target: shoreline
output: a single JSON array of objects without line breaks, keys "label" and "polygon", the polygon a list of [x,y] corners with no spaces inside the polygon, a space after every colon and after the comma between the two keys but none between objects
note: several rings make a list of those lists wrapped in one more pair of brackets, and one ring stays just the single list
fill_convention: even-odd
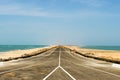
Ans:
[{"label": "shoreline", "polygon": [[2,52],[6,52],[20,50],[25,50],[37,48],[41,48],[46,47],[51,45],[0,45],[0,54]]},{"label": "shoreline", "polygon": [[80,48],[90,49],[101,50],[105,50],[116,51],[120,51],[120,46],[83,46]]},{"label": "shoreline", "polygon": [[105,61],[116,63],[119,63],[120,65],[120,51],[118,50],[104,50],[94,49],[82,48],[78,46],[64,46],[64,47],[69,49],[74,52],[85,57],[92,58]]},{"label": "shoreline", "polygon": [[[67,48],[76,53],[85,57],[92,58],[100,60],[109,61],[107,62],[119,63],[120,65],[120,51],[116,50],[104,50],[94,49],[82,48],[78,46],[63,46],[61,47]],[[13,60],[19,59],[22,58],[26,58],[40,54],[43,52],[47,51],[53,48],[60,47],[56,45],[52,46],[50,46],[41,48],[37,48],[24,50],[20,50],[10,51],[2,53],[0,53],[0,62],[8,61]]]},{"label": "shoreline", "polygon": [[47,46],[49,47],[36,48],[30,49],[20,50],[16,50],[5,52],[1,52],[0,55],[0,62],[8,61],[13,60],[15,60],[21,58],[25,58],[29,57],[40,54],[41,53],[49,50],[50,49],[57,47],[55,46]]}]

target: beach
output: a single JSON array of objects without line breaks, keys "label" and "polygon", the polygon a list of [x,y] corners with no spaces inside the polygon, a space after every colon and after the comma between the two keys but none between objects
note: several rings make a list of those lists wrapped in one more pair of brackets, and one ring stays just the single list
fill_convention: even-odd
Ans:
[{"label": "beach", "polygon": [[15,50],[11,51],[3,52],[0,53],[0,61],[7,61],[12,60],[23,57],[23,58],[27,56],[31,56],[36,55],[43,52],[55,47],[56,46],[47,46],[49,47],[37,48],[30,49],[22,50]]},{"label": "beach", "polygon": [[[82,48],[78,46],[62,46],[69,49],[70,49],[70,50],[75,52],[86,57],[89,57],[101,60],[104,60],[112,62],[116,62],[120,63],[120,51],[118,50],[105,50],[91,49]],[[56,45],[52,46],[50,46],[41,48],[37,48],[24,50],[17,50],[11,51],[0,53],[0,61],[7,61],[16,59],[20,58],[24,58],[33,56],[41,53],[50,49],[54,48],[55,47],[59,47]]]},{"label": "beach", "polygon": [[76,46],[63,46],[70,49],[71,49],[71,50],[79,53],[84,56],[89,57],[91,57],[92,59],[92,57],[97,59],[97,58],[102,60],[103,59],[108,60],[109,62],[109,59],[112,63],[112,61],[115,62],[113,61],[118,62],[120,62],[120,51],[118,50],[103,50],[93,49],[89,49],[83,48]]},{"label": "beach", "polygon": [[[82,52],[84,51],[85,52],[88,50],[75,46],[76,47],[68,46],[55,46],[55,48],[53,47],[51,47],[43,52],[42,53],[37,51],[33,52],[35,54],[39,53],[38,55],[17,59],[19,60],[13,60],[4,62],[0,62],[0,80],[55,80],[53,79],[58,80],[60,79],[65,80],[102,80],[119,80],[120,78],[120,65],[118,64],[95,59],[82,56],[82,54],[86,54]],[[75,50],[75,48],[78,49],[78,50]],[[78,53],[79,48],[80,50]],[[89,55],[88,53],[87,55]]]}]

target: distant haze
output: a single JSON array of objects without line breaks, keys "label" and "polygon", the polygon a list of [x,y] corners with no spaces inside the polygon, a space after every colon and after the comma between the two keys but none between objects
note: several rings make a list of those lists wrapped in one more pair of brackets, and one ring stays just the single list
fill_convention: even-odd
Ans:
[{"label": "distant haze", "polygon": [[50,45],[55,44],[61,44],[78,45],[82,45],[80,46],[87,45],[120,45],[120,0],[0,0],[0,45],[15,45],[19,44],[23,45],[24,44],[28,45],[35,44],[39,45],[40,44]]}]

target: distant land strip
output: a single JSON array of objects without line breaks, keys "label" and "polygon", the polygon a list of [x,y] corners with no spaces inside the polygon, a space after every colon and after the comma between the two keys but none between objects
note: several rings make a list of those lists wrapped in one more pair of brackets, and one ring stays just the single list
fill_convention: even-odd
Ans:
[{"label": "distant land strip", "polygon": [[[81,48],[77,46],[61,46],[64,48],[68,49],[72,52],[76,52],[75,53],[83,56],[89,58],[91,58],[104,61],[115,63],[120,64],[120,51],[107,50],[103,50],[89,49]],[[54,45],[56,46],[51,46],[43,48],[38,49],[35,51],[31,53],[27,53],[27,52],[21,55],[16,57],[12,57],[12,53],[11,55],[10,53],[11,57],[6,58],[2,58],[0,55],[0,62],[8,61],[13,60],[15,60],[23,58],[27,58],[38,55],[47,51],[51,50],[51,49],[59,47],[60,46]]]},{"label": "distant land strip", "polygon": [[[120,51],[112,51],[111,49],[110,51],[109,50],[105,50],[100,53],[103,55],[103,56],[96,56],[97,52],[95,53],[94,49],[93,50],[92,49],[87,49],[88,51],[84,51],[83,53],[82,50],[86,50],[78,47],[76,46],[73,46],[72,48],[70,48],[71,46],[64,46],[64,48],[69,49],[77,54],[84,56],[84,57],[93,58],[93,59],[102,60],[102,61],[112,62],[112,63],[117,63],[117,64],[120,64]],[[108,51],[111,52],[113,55],[110,56],[110,55],[107,56],[104,56],[105,52],[107,52]],[[114,56],[117,56],[117,58],[115,58]],[[101,51],[101,50],[97,50],[97,51]],[[91,50],[93,51],[92,53]],[[77,48],[77,49],[76,49]],[[90,50],[90,51],[89,50]],[[103,52],[103,53],[102,52]],[[108,53],[109,54],[109,53]]]}]

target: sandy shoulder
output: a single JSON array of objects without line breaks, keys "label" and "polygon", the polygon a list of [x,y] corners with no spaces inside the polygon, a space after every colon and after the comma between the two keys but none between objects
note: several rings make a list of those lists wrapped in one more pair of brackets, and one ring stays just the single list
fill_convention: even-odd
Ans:
[{"label": "sandy shoulder", "polygon": [[44,51],[42,50],[47,50],[53,47],[56,47],[54,46],[48,46],[50,47],[37,48],[24,50],[17,50],[11,51],[0,53],[0,59],[4,59],[13,58],[19,57],[23,55],[27,54],[31,55],[36,53],[39,52]]},{"label": "sandy shoulder", "polygon": [[76,46],[64,46],[71,49],[72,50],[79,52],[83,54],[87,54],[88,55],[97,57],[104,58],[112,60],[120,61],[120,51],[112,50],[103,50],[91,49],[87,49]]}]

